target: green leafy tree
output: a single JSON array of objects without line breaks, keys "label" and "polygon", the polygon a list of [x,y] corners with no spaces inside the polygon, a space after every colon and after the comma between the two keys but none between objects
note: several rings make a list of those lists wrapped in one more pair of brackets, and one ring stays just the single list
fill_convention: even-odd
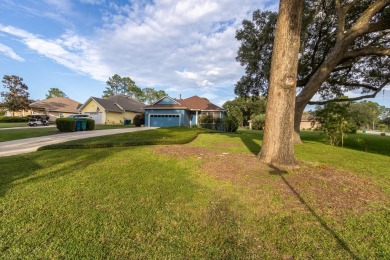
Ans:
[{"label": "green leafy tree", "polygon": [[48,94],[46,94],[46,99],[52,98],[55,97],[67,97],[67,95],[62,91],[58,88],[51,88],[48,90]]},{"label": "green leafy tree", "polygon": [[265,123],[265,114],[259,114],[257,115],[253,115],[251,119],[252,129],[254,129],[259,130],[264,129]]},{"label": "green leafy tree", "polygon": [[141,101],[148,104],[152,104],[164,97],[167,96],[166,92],[162,90],[156,91],[155,89],[151,88],[143,88],[142,91],[142,97],[140,101]]},{"label": "green leafy tree", "polygon": [[379,116],[381,115],[382,111],[382,107],[377,103],[370,101],[364,101],[357,103],[353,103],[350,105],[349,112],[351,114],[351,118],[354,123],[360,128],[370,128],[374,129],[375,128],[375,124],[380,120]]},{"label": "green leafy tree", "polygon": [[8,76],[10,75],[4,75],[2,82],[4,87],[6,90],[0,93],[3,100],[3,106],[10,111],[12,111],[14,116],[14,111],[18,111],[23,109],[28,108],[29,103],[29,99],[28,86],[23,83],[23,78],[14,75]]},{"label": "green leafy tree", "polygon": [[225,102],[222,107],[226,110],[229,116],[234,117],[239,124],[239,126],[243,126],[247,125],[249,120],[256,115],[265,114],[266,104],[266,99],[262,97],[256,96],[252,96],[247,98],[242,97],[238,97],[233,100]]},{"label": "green leafy tree", "polygon": [[129,96],[138,100],[142,100],[143,96],[143,92],[142,91],[135,83],[130,77],[123,77],[123,78],[117,74],[116,74],[109,78],[109,80],[105,83],[109,86],[103,91],[103,97],[107,97],[118,94],[121,94]]},{"label": "green leafy tree", "polygon": [[[318,0],[306,0],[303,18],[297,81],[298,95],[296,96],[294,125],[295,131],[295,140],[299,143],[299,128],[303,112],[307,104],[321,105],[331,101],[353,101],[375,97],[390,81],[390,68],[389,64],[390,46],[389,36],[390,22],[390,2],[386,0],[336,0],[332,1]],[[241,43],[236,59],[245,67],[245,75],[236,83],[235,94],[242,96],[267,94],[268,90],[273,41],[277,14],[268,11],[264,12],[258,10],[253,13],[252,20],[243,20],[242,28],[237,31],[236,37]],[[356,93],[361,92],[359,97],[338,99],[345,93],[352,90]],[[315,102],[310,101],[316,93],[323,101]]]},{"label": "green leafy tree", "polygon": [[351,102],[332,102],[321,106],[317,106],[314,112],[312,112],[312,123],[319,123],[319,130],[324,133],[326,137],[329,141],[331,145],[338,145],[341,143],[342,147],[344,144],[344,139],[347,133],[356,132],[356,125],[351,122],[351,115],[350,110]]}]

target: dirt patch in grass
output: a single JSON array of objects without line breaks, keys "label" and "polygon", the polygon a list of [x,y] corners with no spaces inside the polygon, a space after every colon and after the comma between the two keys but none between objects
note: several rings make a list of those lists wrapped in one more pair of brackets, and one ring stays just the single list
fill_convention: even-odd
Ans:
[{"label": "dirt patch in grass", "polygon": [[349,172],[337,170],[330,166],[326,165],[317,166],[305,165],[301,164],[301,168],[283,176],[284,185],[280,188],[285,188],[285,193],[289,196],[293,195],[311,206],[324,213],[329,213],[342,216],[346,212],[353,212],[358,215],[362,214],[371,209],[373,204],[379,202],[386,203],[388,200],[387,196],[383,193],[379,187],[373,184],[368,180]]},{"label": "dirt patch in grass", "polygon": [[228,143],[224,142],[221,142],[213,144],[215,147],[222,147],[231,148],[240,147],[241,145],[242,144],[234,143]]},{"label": "dirt patch in grass", "polygon": [[342,216],[352,211],[357,214],[361,214],[368,210],[372,210],[372,205],[377,202],[384,202],[389,199],[379,188],[368,180],[349,172],[341,171],[325,165],[317,166],[301,163],[300,168],[286,173],[260,163],[254,154],[246,153],[226,153],[205,148],[186,146],[188,145],[176,145],[155,148],[155,152],[178,158],[182,158],[193,157],[202,161],[201,170],[217,180],[228,181],[243,188],[248,189],[253,193],[253,197],[260,196],[272,196],[277,193],[269,194],[271,192],[277,192],[285,199],[285,207],[289,209],[300,210],[312,208],[319,213],[329,214],[335,216]]}]

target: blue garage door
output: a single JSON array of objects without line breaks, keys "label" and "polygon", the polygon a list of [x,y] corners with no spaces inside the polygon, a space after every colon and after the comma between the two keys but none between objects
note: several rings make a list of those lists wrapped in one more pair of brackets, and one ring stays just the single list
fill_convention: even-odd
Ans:
[{"label": "blue garage door", "polygon": [[179,126],[180,124],[180,116],[178,115],[150,115],[150,126],[153,127],[164,127]]}]

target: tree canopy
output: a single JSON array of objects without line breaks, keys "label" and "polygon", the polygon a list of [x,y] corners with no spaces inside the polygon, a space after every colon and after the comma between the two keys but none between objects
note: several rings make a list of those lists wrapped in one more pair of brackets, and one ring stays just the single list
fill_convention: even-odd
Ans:
[{"label": "tree canopy", "polygon": [[164,90],[160,90],[158,91],[152,88],[143,88],[142,91],[141,100],[139,101],[141,101],[148,104],[152,104],[157,101],[166,96],[167,96],[166,92]]},{"label": "tree canopy", "polygon": [[234,118],[239,124],[239,126],[244,126],[248,124],[248,121],[252,119],[257,116],[265,115],[266,103],[266,99],[262,97],[254,96],[248,98],[238,97],[233,100],[228,101],[224,103],[222,107],[226,110],[229,116]]},{"label": "tree canopy", "polygon": [[117,74],[116,74],[109,78],[109,80],[105,83],[109,86],[103,91],[103,97],[106,97],[118,94],[123,94],[131,97],[137,99],[141,99],[142,97],[142,91],[135,83],[130,77],[123,77],[123,78]]},{"label": "tree canopy", "polygon": [[153,88],[146,88],[140,89],[130,77],[122,77],[117,74],[113,75],[115,76],[110,77],[108,81],[106,82],[108,86],[103,93],[103,97],[107,97],[118,94],[121,94],[129,96],[144,103],[151,104],[157,101],[167,95],[164,90],[156,90]]},{"label": "tree canopy", "polygon": [[62,91],[58,88],[50,88],[48,91],[47,95],[46,93],[46,99],[52,98],[55,97],[67,97],[67,95]]},{"label": "tree canopy", "polygon": [[4,75],[2,82],[5,89],[5,91],[2,91],[0,94],[3,99],[3,106],[12,112],[21,110],[27,108],[29,104],[29,99],[28,86],[23,83],[23,79],[15,75]]},{"label": "tree canopy", "polygon": [[[390,81],[390,68],[389,64],[390,46],[390,0],[306,0],[303,18],[297,80],[298,93],[296,97],[295,116],[295,130],[299,132],[299,125],[303,111],[307,104],[323,104],[330,101],[358,100],[373,97],[383,89]],[[245,68],[245,74],[236,84],[235,93],[241,96],[256,95],[260,93],[267,94],[269,82],[270,62],[277,14],[272,12],[256,10],[253,14],[252,20],[244,20],[241,28],[236,33],[236,38],[242,43],[238,51],[237,59]],[[339,97],[350,91],[361,94],[357,97],[340,99]],[[322,99],[317,102],[310,101],[316,93]]]}]

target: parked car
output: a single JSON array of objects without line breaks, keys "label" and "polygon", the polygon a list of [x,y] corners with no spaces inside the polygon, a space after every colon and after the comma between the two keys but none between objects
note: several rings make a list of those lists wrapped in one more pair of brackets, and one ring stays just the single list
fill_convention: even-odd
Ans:
[{"label": "parked car", "polygon": [[86,119],[91,118],[89,115],[85,114],[74,114],[67,116],[67,118],[82,119]]},{"label": "parked car", "polygon": [[29,115],[29,120],[28,125],[31,126],[48,126],[49,124],[49,116],[44,114],[35,114],[33,115]]}]

